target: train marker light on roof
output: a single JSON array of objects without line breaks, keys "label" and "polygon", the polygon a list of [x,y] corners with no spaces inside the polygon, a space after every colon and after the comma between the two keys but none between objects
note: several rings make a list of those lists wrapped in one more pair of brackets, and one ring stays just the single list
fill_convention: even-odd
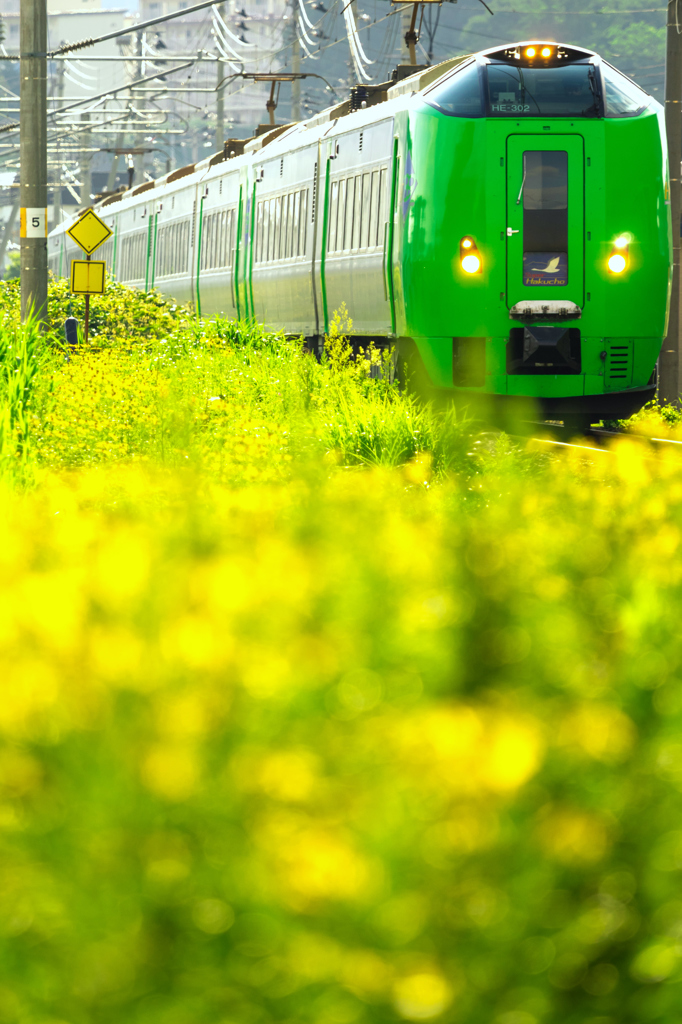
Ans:
[{"label": "train marker light on roof", "polygon": [[616,237],[612,245],[612,249],[607,260],[607,266],[609,271],[614,274],[622,274],[626,269],[629,262],[629,251],[630,236],[627,234],[623,234]]},{"label": "train marker light on roof", "polygon": [[460,242],[460,261],[462,269],[468,274],[472,274],[480,272],[482,267],[482,261],[481,256],[473,239],[469,236],[464,236]]}]

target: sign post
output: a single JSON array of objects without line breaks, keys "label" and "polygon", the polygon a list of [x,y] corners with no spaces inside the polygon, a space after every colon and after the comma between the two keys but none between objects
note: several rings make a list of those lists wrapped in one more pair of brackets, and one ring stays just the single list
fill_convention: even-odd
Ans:
[{"label": "sign post", "polygon": [[85,260],[72,260],[70,280],[72,294],[85,294],[85,313],[84,336],[87,345],[89,334],[89,307],[91,294],[102,294],[105,288],[106,276],[106,261],[91,261],[91,254],[112,236],[112,231],[95,213],[92,209],[88,209],[66,232],[86,254]]}]

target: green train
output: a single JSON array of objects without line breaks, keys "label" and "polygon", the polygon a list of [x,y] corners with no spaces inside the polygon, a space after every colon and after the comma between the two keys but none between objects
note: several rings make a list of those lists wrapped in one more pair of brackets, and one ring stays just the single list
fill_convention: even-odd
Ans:
[{"label": "green train", "polygon": [[[114,231],[103,255],[117,280],[191,302],[198,313],[247,317],[304,337],[318,347],[334,313],[344,302],[353,321],[354,340],[393,346],[400,365],[438,394],[484,398],[502,407],[534,402],[540,416],[576,424],[629,415],[655,395],[657,358],[666,332],[671,272],[671,228],[663,107],[590,49],[533,40],[460,57],[377,86],[356,87],[347,100],[303,122],[263,130],[248,142],[228,141],[223,152],[132,189],[109,196],[94,208]],[[48,254],[55,276],[66,276],[77,251],[66,232],[70,221],[50,232]]]}]

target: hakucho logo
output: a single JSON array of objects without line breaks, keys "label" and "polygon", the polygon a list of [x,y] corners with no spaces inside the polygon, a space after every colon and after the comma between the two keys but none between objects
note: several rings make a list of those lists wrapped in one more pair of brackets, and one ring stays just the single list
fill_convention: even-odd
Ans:
[{"label": "hakucho logo", "polygon": [[567,282],[567,253],[524,253],[523,262],[523,285],[528,286],[548,287],[553,286],[565,286]]}]

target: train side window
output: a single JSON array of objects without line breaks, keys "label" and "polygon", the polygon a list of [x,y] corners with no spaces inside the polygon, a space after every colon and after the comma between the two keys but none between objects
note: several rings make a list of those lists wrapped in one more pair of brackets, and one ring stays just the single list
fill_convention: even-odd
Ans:
[{"label": "train side window", "polygon": [[363,176],[362,203],[362,213],[361,218],[362,232],[360,246],[365,249],[369,246],[370,220],[369,212],[370,210],[370,174],[366,172]]},{"label": "train side window", "polygon": [[208,258],[208,249],[210,237],[210,215],[204,220],[201,242],[200,265],[200,269],[206,269]]},{"label": "train side window", "polygon": [[269,224],[268,228],[269,232],[268,239],[268,261],[271,262],[275,257],[275,208],[276,200],[272,197],[268,202],[269,220]]},{"label": "train side window", "polygon": [[361,245],[361,236],[362,192],[363,176],[358,174],[355,178],[355,196],[353,220],[353,232],[352,249],[357,250]]},{"label": "train side window", "polygon": [[291,249],[290,254],[292,258],[298,255],[298,210],[299,192],[292,192],[290,198],[291,235]]},{"label": "train side window", "polygon": [[371,190],[368,219],[368,245],[373,248],[376,244],[377,224],[378,216],[377,212],[378,198],[379,170],[374,170],[371,174]]},{"label": "train side window", "polygon": [[299,241],[300,223],[299,218],[301,193],[298,191],[294,193],[293,200],[293,256],[300,256],[300,245]]},{"label": "train side window", "polygon": [[290,217],[290,203],[291,197],[288,193],[283,199],[283,229],[282,236],[283,240],[282,253],[282,258],[288,259],[290,256],[291,232]]},{"label": "train side window", "polygon": [[267,198],[263,204],[263,249],[261,255],[261,262],[267,263],[267,252],[270,241],[270,202]]},{"label": "train side window", "polygon": [[300,224],[300,233],[299,242],[301,255],[305,255],[307,242],[307,217],[308,195],[308,189],[304,189],[301,193]]},{"label": "train side window", "polygon": [[344,244],[344,251],[350,251],[352,246],[354,205],[355,195],[355,178],[352,176],[347,179],[345,219]]},{"label": "train side window", "polygon": [[264,210],[263,214],[264,218],[263,233],[263,262],[268,262],[270,258],[270,214],[271,200],[266,200],[264,203]]},{"label": "train side window", "polygon": [[387,167],[382,167],[380,173],[379,185],[378,206],[377,233],[376,240],[377,246],[382,245],[384,231],[383,226],[387,218],[386,210],[387,202]]},{"label": "train side window", "polygon": [[281,216],[281,197],[276,197],[272,201],[274,208],[274,218],[271,223],[272,243],[272,257],[273,261],[278,260],[279,256],[280,214]]},{"label": "train side window", "polygon": [[280,259],[287,259],[287,197],[283,195],[280,199]]},{"label": "train side window", "polygon": [[328,251],[333,253],[336,249],[336,224],[338,208],[338,199],[339,185],[338,181],[332,181],[331,186],[330,208],[329,217]]},{"label": "train side window", "polygon": [[289,214],[290,232],[289,255],[292,258],[297,255],[297,218],[296,201],[299,193],[291,193],[289,199]]},{"label": "train side window", "polygon": [[289,194],[282,197],[282,221],[283,219],[282,232],[281,258],[286,260],[289,256],[289,249],[291,233],[289,219]]},{"label": "train side window", "polygon": [[280,218],[280,234],[279,259],[281,260],[286,258],[287,250],[287,196],[283,195],[280,200],[281,209]]},{"label": "train side window", "polygon": [[449,116],[470,117],[483,117],[483,105],[478,64],[474,61],[456,70],[446,81],[436,85],[424,95],[425,102]]},{"label": "train side window", "polygon": [[336,252],[343,251],[344,245],[345,215],[346,190],[346,179],[339,180],[339,194],[338,201],[337,224]]}]

